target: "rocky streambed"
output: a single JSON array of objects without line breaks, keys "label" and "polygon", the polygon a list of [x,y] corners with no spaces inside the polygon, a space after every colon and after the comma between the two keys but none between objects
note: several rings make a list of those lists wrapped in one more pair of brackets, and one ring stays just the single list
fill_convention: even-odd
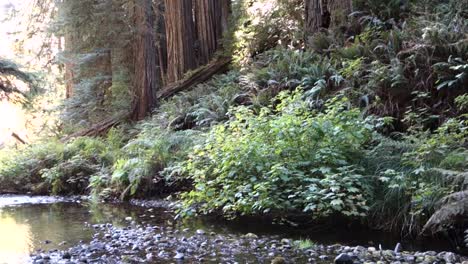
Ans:
[{"label": "rocky streambed", "polygon": [[81,243],[63,251],[40,252],[32,256],[33,263],[276,263],[340,263],[344,264],[363,263],[467,263],[468,258],[449,252],[438,252],[433,251],[421,252],[406,252],[398,245],[392,250],[377,249],[373,247],[334,245],[304,245],[294,240],[272,236],[260,236],[250,233],[241,236],[221,234],[200,229],[196,230],[186,229],[180,230],[169,227],[146,225],[139,225],[134,222],[125,227],[116,227],[111,224],[102,224],[90,226],[96,231],[93,239],[88,243]]},{"label": "rocky streambed", "polygon": [[79,197],[72,198],[5,196],[0,196],[0,264],[9,263],[174,263],[336,263],[463,263],[468,258],[451,252],[453,247],[449,244],[436,245],[429,240],[420,245],[414,241],[401,241],[386,234],[375,234],[369,231],[363,232],[352,229],[346,231],[335,229],[331,231],[318,233],[306,230],[275,225],[269,225],[258,221],[228,222],[212,219],[195,218],[188,220],[174,220],[174,214],[167,202],[156,201],[148,202],[135,201],[128,204],[121,203],[95,204]]}]

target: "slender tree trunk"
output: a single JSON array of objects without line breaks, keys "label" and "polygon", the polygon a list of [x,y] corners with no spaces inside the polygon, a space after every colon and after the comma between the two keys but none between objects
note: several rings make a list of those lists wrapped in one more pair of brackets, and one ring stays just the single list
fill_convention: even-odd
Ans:
[{"label": "slender tree trunk", "polygon": [[167,82],[170,83],[183,79],[185,73],[188,71],[197,67],[196,61],[195,30],[193,15],[192,0],[165,0],[165,20],[167,39],[168,67],[167,68]]},{"label": "slender tree trunk", "polygon": [[156,92],[160,83],[160,77],[159,70],[157,66],[158,56],[156,51],[154,31],[154,12],[152,8],[152,0],[135,0],[134,5],[133,16],[135,28],[134,49],[134,80],[135,98],[132,117],[133,120],[142,120],[153,109],[156,103]]},{"label": "slender tree trunk", "polygon": [[72,57],[72,51],[73,43],[71,33],[67,32],[65,35],[65,51],[67,55],[66,54],[65,71],[65,81],[66,93],[65,95],[67,99],[72,97],[74,88],[74,78],[75,80],[74,71],[74,65]]},{"label": "slender tree trunk", "polygon": [[[64,45],[65,57],[64,55],[65,63],[64,61],[65,71],[64,78],[66,91],[65,95],[67,99],[71,98],[73,95],[74,86],[75,78],[75,70],[74,59],[75,61],[74,55],[76,51],[76,28],[74,28],[70,25],[67,24],[64,35]],[[59,12],[65,17],[71,16],[72,0],[64,0],[59,6]]]}]

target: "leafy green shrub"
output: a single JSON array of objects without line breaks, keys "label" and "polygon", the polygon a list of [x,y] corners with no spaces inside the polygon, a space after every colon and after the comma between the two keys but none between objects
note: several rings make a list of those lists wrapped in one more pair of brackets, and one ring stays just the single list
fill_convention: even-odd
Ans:
[{"label": "leafy green shrub", "polygon": [[[185,157],[195,143],[203,138],[201,132],[190,130],[179,131],[163,130],[155,128],[149,123],[142,123],[143,129],[137,138],[130,141],[122,148],[123,154],[121,158],[117,159],[113,165],[111,183],[122,193],[122,197],[147,194],[153,191],[164,191],[162,190],[156,190],[155,186],[165,180],[161,177],[160,172],[165,168]],[[107,186],[94,179],[97,186],[102,185]]]},{"label": "leafy green shrub", "polygon": [[36,191],[40,193],[45,192],[42,190],[34,190],[35,186],[43,181],[41,171],[44,169],[50,168],[62,161],[63,161],[64,151],[64,145],[58,141],[54,140],[49,140],[48,142],[40,143],[22,148],[14,151],[7,149],[0,151],[0,192],[25,192]]},{"label": "leafy green shrub", "polygon": [[[460,112],[464,112],[468,113],[468,93],[464,93],[466,94],[461,95],[456,98],[455,99],[455,103]],[[467,116],[468,118],[468,115],[466,114],[464,114],[465,119]]]},{"label": "leafy green shrub", "polygon": [[357,162],[363,154],[363,146],[371,139],[372,129],[371,123],[360,116],[359,110],[346,108],[346,99],[336,99],[328,102],[326,112],[310,112],[300,93],[289,94],[283,93],[276,99],[281,102],[275,109],[263,108],[258,115],[243,106],[233,111],[233,119],[226,124],[214,127],[208,135],[206,141],[194,149],[188,161],[179,164],[182,172],[191,177],[195,182],[194,190],[183,195],[185,214],[222,212],[227,216],[233,217],[239,214],[253,214],[286,212],[305,213],[317,218],[337,214],[352,216],[362,216],[368,211],[367,202],[368,186]]},{"label": "leafy green shrub", "polygon": [[126,140],[126,138],[120,130],[115,129],[110,131],[106,139],[83,137],[77,138],[67,143],[53,140],[49,140],[49,142],[41,142],[34,145],[28,146],[12,155],[9,151],[2,151],[2,155],[0,158],[0,178],[2,189],[23,192],[63,194],[80,194],[87,193],[87,189],[89,184],[89,178],[105,169],[113,164],[115,159],[120,156],[120,149]]},{"label": "leafy green shrub", "polygon": [[68,194],[87,193],[90,178],[111,166],[120,155],[121,148],[126,138],[121,131],[114,129],[108,133],[108,137],[104,139],[96,138],[82,137],[75,139],[64,146],[63,153],[63,160],[62,160],[50,168],[46,168],[41,171],[42,176],[52,187],[51,191],[55,194]]}]

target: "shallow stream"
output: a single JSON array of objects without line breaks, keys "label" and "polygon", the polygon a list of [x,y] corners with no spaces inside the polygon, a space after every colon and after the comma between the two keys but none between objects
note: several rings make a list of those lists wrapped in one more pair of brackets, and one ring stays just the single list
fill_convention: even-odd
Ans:
[{"label": "shallow stream", "polygon": [[[400,239],[381,233],[374,233],[343,230],[332,232],[312,233],[307,231],[255,222],[229,222],[198,219],[182,222],[174,222],[174,214],[164,206],[148,208],[126,204],[93,204],[76,199],[44,197],[9,196],[0,196],[0,264],[26,263],[31,260],[29,256],[39,251],[46,252],[53,250],[64,250],[78,244],[90,243],[96,231],[96,224],[111,224],[116,228],[128,226],[132,221],[134,225],[168,227],[172,230],[185,230],[196,235],[197,230],[202,230],[208,234],[215,233],[220,236],[232,238],[241,238],[248,234],[253,233],[266,241],[271,240],[280,241],[287,238],[292,241],[300,239],[309,239],[315,243],[323,245],[332,245],[338,243],[351,246],[378,247],[380,243],[384,249],[393,249]],[[402,243],[404,249],[414,251],[419,250],[456,251],[446,240],[440,243],[432,241],[423,242],[407,241]],[[245,259],[248,259],[251,252],[245,252]]]}]

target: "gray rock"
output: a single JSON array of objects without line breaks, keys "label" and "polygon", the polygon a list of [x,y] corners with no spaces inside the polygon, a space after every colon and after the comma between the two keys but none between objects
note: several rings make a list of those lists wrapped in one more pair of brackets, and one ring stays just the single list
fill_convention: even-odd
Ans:
[{"label": "gray rock", "polygon": [[140,249],[139,245],[133,245],[132,247],[132,251],[139,251]]},{"label": "gray rock", "polygon": [[62,256],[63,259],[71,259],[72,256],[71,255],[69,252],[64,252],[64,254]]},{"label": "gray rock", "polygon": [[356,246],[353,251],[353,253],[357,255],[365,252],[366,250],[366,248],[362,246]]},{"label": "gray rock", "polygon": [[174,257],[174,259],[176,259],[181,260],[185,258],[185,257],[184,253],[182,253],[178,252]]},{"label": "gray rock", "polygon": [[381,255],[386,258],[388,259],[389,258],[394,258],[395,254],[395,252],[391,250],[383,250],[385,251],[381,251]]},{"label": "gray rock", "polygon": [[285,258],[281,257],[277,257],[272,260],[271,264],[285,264],[286,262]]},{"label": "gray rock", "polygon": [[459,259],[458,259],[457,255],[451,252],[448,252],[444,254],[443,258],[445,262],[450,263],[454,263],[458,262]]},{"label": "gray rock", "polygon": [[100,251],[104,249],[105,249],[105,245],[103,243],[97,242],[96,243],[92,243],[89,247],[88,249],[91,251]]},{"label": "gray rock", "polygon": [[273,86],[280,85],[278,84],[280,83],[275,80],[268,80],[267,85],[269,86]]},{"label": "gray rock", "polygon": [[406,256],[404,258],[405,262],[413,263],[415,260],[416,259],[415,256],[411,255]]},{"label": "gray rock", "polygon": [[397,243],[396,247],[395,245],[394,253],[396,254],[400,252],[401,250],[401,243]]},{"label": "gray rock", "polygon": [[369,247],[367,250],[372,253],[372,252],[376,252],[377,251],[375,247]]},{"label": "gray rock", "polygon": [[353,260],[352,257],[345,253],[342,253],[335,258],[334,263],[337,264],[353,264]]},{"label": "gray rock", "polygon": [[257,235],[252,233],[249,233],[244,236],[244,237],[248,239],[258,239],[258,236]]}]

